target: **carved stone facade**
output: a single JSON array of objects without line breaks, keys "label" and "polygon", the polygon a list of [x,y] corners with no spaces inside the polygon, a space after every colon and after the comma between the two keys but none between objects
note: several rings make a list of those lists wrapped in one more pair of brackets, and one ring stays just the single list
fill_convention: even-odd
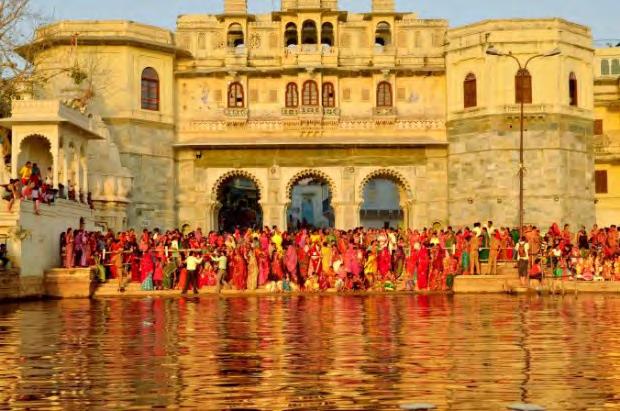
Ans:
[{"label": "carved stone facade", "polygon": [[[492,45],[522,60],[558,47],[562,55],[536,59],[530,65],[533,99],[525,105],[526,221],[545,226],[552,221],[594,222],[593,73],[594,50],[589,28],[558,19],[496,20],[449,30],[446,20],[420,19],[416,14],[395,12],[393,0],[374,0],[369,13],[349,13],[338,10],[337,0],[283,0],[281,10],[261,15],[248,14],[246,0],[225,0],[222,15],[185,15],[178,17],[176,33],[132,22],[58,22],[44,29],[55,40],[42,54],[45,69],[59,69],[71,55],[81,64],[96,58],[101,68],[92,81],[100,86],[88,109],[105,124],[108,135],[90,156],[90,169],[102,159],[111,165],[97,168],[97,176],[90,181],[99,214],[108,225],[139,227],[201,226],[205,229],[217,229],[221,187],[230,177],[245,177],[256,184],[265,224],[285,226],[292,188],[299,179],[310,176],[329,184],[337,228],[352,228],[359,224],[364,187],[373,178],[387,178],[397,185],[406,226],[417,227],[438,223],[466,224],[491,218],[498,224],[516,224],[519,106],[515,104],[515,61],[485,53]],[[35,93],[35,98],[58,99],[68,87],[60,75]],[[147,68],[157,73],[157,99],[143,95],[151,83],[142,76]],[[78,33],[78,54],[73,43]],[[473,107],[471,91],[472,77],[474,81]],[[471,100],[465,101],[466,86]]]}]

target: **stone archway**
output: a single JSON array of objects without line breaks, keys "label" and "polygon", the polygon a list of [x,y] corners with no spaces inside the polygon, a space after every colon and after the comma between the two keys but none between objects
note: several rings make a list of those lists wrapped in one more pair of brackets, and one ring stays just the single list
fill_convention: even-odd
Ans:
[{"label": "stone archway", "polygon": [[32,164],[37,166],[41,174],[41,178],[45,179],[48,168],[54,167],[53,166],[54,161],[52,151],[52,142],[46,137],[39,134],[32,134],[21,140],[19,147],[19,153],[17,161],[18,168],[17,173],[27,162],[31,162]]},{"label": "stone archway", "polygon": [[[411,227],[410,217],[412,214],[411,209],[413,202],[413,191],[407,179],[398,171],[391,169],[378,169],[369,173],[361,180],[357,192],[358,212],[360,220],[360,226],[372,227],[377,228],[380,226],[388,225],[394,228],[398,227],[407,228]],[[365,198],[369,195],[370,185],[373,181],[379,183],[379,187],[374,189],[379,193],[376,199]]]},{"label": "stone archway", "polygon": [[284,208],[286,224],[287,228],[295,228],[303,226],[315,228],[327,228],[336,226],[336,218],[333,201],[337,194],[335,181],[327,174],[321,170],[311,169],[306,169],[297,173],[290,178],[286,186],[286,205]]},{"label": "stone archway", "polygon": [[208,211],[211,221],[211,228],[222,231],[232,231],[235,227],[244,228],[261,228],[263,220],[263,212],[261,202],[264,191],[259,179],[251,173],[241,170],[234,170],[226,173],[219,177],[213,186],[211,193],[212,201]]}]

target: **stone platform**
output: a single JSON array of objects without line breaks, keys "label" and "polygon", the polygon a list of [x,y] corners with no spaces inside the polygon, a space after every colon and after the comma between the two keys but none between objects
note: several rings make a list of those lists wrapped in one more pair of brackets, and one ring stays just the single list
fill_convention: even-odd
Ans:
[{"label": "stone platform", "polygon": [[90,298],[96,290],[97,286],[95,277],[96,273],[94,268],[76,268],[68,269],[60,268],[46,271],[43,279],[43,283],[45,291],[45,296],[51,298]]}]

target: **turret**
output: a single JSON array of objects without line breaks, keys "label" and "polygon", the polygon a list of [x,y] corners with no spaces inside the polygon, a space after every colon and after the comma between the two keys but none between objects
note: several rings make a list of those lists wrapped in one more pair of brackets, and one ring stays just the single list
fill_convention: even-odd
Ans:
[{"label": "turret", "polygon": [[224,14],[247,14],[247,0],[224,0]]},{"label": "turret", "polygon": [[372,0],[372,12],[375,13],[395,12],[395,7],[394,0]]}]

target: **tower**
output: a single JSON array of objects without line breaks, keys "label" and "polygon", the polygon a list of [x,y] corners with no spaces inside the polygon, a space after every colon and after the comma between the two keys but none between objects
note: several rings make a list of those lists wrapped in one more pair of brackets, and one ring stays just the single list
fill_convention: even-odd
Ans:
[{"label": "tower", "polygon": [[224,0],[224,14],[247,14],[247,0]]},{"label": "tower", "polygon": [[389,12],[393,12],[395,11],[395,7],[394,0],[372,0],[372,12],[377,13]]}]

